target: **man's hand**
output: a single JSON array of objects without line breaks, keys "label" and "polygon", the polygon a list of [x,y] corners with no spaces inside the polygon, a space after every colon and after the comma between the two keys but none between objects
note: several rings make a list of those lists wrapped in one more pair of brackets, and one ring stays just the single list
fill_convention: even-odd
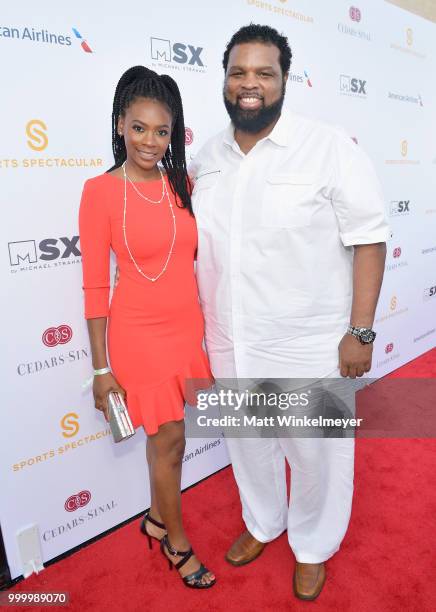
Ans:
[{"label": "man's hand", "polygon": [[372,344],[362,345],[359,340],[350,334],[346,333],[343,337],[339,345],[339,366],[341,376],[353,378],[360,377],[371,369],[373,346]]}]

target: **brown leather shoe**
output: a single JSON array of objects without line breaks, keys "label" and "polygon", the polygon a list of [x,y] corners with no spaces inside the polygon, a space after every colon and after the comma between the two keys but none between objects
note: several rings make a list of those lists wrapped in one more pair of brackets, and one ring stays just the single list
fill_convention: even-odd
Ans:
[{"label": "brown leather shoe", "polygon": [[259,542],[247,529],[232,545],[226,555],[225,558],[229,563],[235,566],[241,566],[249,563],[258,557],[262,552],[266,545],[265,543]]},{"label": "brown leather shoe", "polygon": [[314,600],[320,593],[324,585],[326,578],[325,564],[323,563],[313,564],[296,562],[296,564],[293,581],[294,593],[297,597],[303,600]]}]

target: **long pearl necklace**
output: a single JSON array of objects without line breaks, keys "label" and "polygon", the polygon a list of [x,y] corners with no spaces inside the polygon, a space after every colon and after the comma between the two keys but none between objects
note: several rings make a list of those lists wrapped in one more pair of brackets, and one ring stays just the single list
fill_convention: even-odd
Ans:
[{"label": "long pearl necklace", "polygon": [[[154,282],[160,278],[166,270],[172,254],[176,236],[176,221],[172,203],[170,199],[162,171],[159,169],[161,175],[162,185],[162,192],[167,198],[173,222],[173,236],[170,248],[162,270],[155,276],[151,277],[144,273],[134,258],[131,252],[127,241],[126,226],[127,194],[127,176],[125,168],[126,161],[122,165],[124,177],[124,200],[123,223],[123,232],[125,245],[131,260],[140,274],[149,281]],[[163,198],[158,202],[150,200],[138,192],[140,196],[154,204],[162,202]],[[129,180],[133,186],[133,182]]]},{"label": "long pearl necklace", "polygon": [[133,188],[140,197],[148,202],[152,203],[153,204],[159,204],[163,201],[165,194],[163,175],[162,171],[161,170],[159,166],[158,168],[162,182],[162,189],[161,198],[158,200],[153,200],[147,197],[140,192],[133,181],[130,178],[125,171],[125,163],[127,162],[124,162],[123,167],[125,175],[127,179],[132,186]]}]

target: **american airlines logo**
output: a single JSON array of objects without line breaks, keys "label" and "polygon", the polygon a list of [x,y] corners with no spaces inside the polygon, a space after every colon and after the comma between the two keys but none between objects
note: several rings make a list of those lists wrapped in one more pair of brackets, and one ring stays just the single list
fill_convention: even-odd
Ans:
[{"label": "american airlines logo", "polygon": [[423,102],[422,98],[420,94],[414,95],[412,95],[400,94],[389,91],[388,94],[388,98],[393,99],[398,101],[411,103],[421,106],[419,107],[423,107]]},{"label": "american airlines logo", "polygon": [[294,82],[303,84],[305,82],[308,87],[312,88],[313,86],[311,79],[307,70],[305,69],[304,68],[303,73],[297,73],[290,71],[289,74],[289,80]]}]

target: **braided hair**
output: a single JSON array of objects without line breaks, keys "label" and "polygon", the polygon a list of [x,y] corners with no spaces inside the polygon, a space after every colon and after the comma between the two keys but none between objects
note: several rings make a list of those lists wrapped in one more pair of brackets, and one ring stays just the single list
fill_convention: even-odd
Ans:
[{"label": "braided hair", "polygon": [[175,196],[177,205],[188,210],[192,214],[191,192],[192,191],[187,172],[185,152],[185,129],[182,102],[180,92],[176,82],[169,75],[159,75],[155,72],[143,66],[136,66],[127,70],[120,79],[116,87],[113,104],[112,121],[112,147],[115,163],[109,171],[121,166],[127,158],[127,154],[124,139],[117,131],[119,117],[124,115],[127,108],[138,98],[142,97],[156,100],[165,104],[172,113],[172,122],[171,141],[162,160],[163,167],[165,168],[171,189]]}]

